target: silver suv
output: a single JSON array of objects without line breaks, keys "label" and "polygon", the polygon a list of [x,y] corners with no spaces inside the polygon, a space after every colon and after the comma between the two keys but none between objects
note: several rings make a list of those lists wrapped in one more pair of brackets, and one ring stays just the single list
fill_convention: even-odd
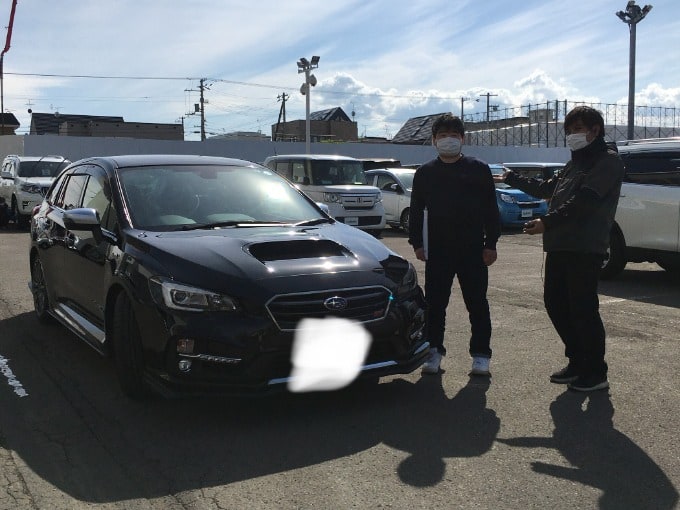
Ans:
[{"label": "silver suv", "polygon": [[41,157],[9,155],[4,158],[0,172],[0,196],[4,197],[18,226],[25,227],[29,224],[33,208],[41,203],[49,187],[61,170],[71,163],[62,156],[45,156]]},{"label": "silver suv", "polygon": [[638,140],[619,143],[618,150],[625,166],[625,174],[611,237],[609,255],[602,269],[602,278],[610,278],[619,274],[624,268],[627,262],[655,262],[669,272],[680,272],[680,137],[668,139]]}]

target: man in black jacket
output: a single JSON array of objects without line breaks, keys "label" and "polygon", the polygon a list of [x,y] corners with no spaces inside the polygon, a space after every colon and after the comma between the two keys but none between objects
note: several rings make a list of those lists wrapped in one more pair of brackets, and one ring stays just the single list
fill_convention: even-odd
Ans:
[{"label": "man in black jacket", "polygon": [[543,233],[543,247],[546,254],[545,265],[544,302],[549,316],[565,347],[565,354],[569,361],[567,366],[551,375],[550,380],[558,384],[568,384],[571,390],[590,391],[609,388],[605,358],[605,330],[599,313],[598,288],[599,273],[609,245],[609,237],[616,210],[624,172],[623,164],[616,151],[608,148],[604,138],[604,121],[600,112],[588,106],[577,106],[566,115],[564,123],[567,144],[571,150],[572,158],[557,176],[543,182],[522,177],[510,171],[494,179],[520,189],[532,195],[550,199],[549,211],[543,218],[529,221],[523,231],[531,235]]},{"label": "man in black jacket", "polygon": [[489,375],[491,323],[487,297],[488,267],[496,261],[496,243],[500,235],[500,218],[496,200],[494,183],[489,166],[481,160],[463,155],[461,149],[464,137],[464,123],[457,117],[447,114],[436,119],[432,128],[432,142],[439,154],[437,158],[422,165],[415,173],[411,195],[409,243],[413,246],[417,258],[426,262],[425,293],[427,307],[426,334],[432,348],[422,370],[426,375],[438,373],[442,356],[446,353],[444,346],[445,317],[454,277],[457,276],[471,324],[469,352],[473,359],[471,374]]}]

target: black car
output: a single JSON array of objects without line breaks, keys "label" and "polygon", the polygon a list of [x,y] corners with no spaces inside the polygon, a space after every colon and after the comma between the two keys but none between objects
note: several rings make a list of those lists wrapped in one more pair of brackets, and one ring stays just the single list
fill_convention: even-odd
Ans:
[{"label": "black car", "polygon": [[277,388],[286,389],[291,377],[291,352],[297,325],[302,318],[341,317],[362,325],[373,338],[358,377],[374,379],[389,374],[409,373],[421,365],[429,347],[423,338],[424,302],[413,265],[367,233],[334,220],[295,186],[269,169],[244,161],[217,157],[162,155],[132,155],[84,159],[70,165],[60,174],[32,218],[30,254],[31,289],[38,318],[43,321],[54,318],[102,354],[112,355],[123,392],[134,398],[145,395],[152,389],[165,395],[214,393],[229,394],[257,393]]}]

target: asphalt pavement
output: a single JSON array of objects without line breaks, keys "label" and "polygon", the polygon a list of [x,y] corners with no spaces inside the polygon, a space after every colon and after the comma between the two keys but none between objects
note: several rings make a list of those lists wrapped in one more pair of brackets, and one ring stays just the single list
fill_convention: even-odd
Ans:
[{"label": "asphalt pavement", "polygon": [[[565,364],[564,352],[542,306],[543,256],[539,238],[507,230],[498,244],[498,261],[490,269],[489,297],[493,324],[491,378],[469,377],[469,323],[456,282],[447,314],[446,355],[439,376],[421,376],[419,371],[336,392],[278,396],[261,399],[214,399],[131,402],[120,393],[111,364],[58,325],[40,325],[34,316],[28,287],[28,233],[0,229],[0,509],[387,509],[677,509],[680,480],[680,355],[680,280],[652,264],[630,264],[619,279],[600,283],[600,304],[608,335],[607,352],[611,389],[590,394],[575,393],[548,381],[549,374]],[[415,259],[403,233],[387,230],[381,241],[414,262],[424,283],[424,264]]]}]

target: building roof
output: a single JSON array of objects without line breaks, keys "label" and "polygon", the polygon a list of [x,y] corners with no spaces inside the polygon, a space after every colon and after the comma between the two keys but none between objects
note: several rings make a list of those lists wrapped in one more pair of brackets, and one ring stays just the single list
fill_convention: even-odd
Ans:
[{"label": "building roof", "polygon": [[60,125],[65,122],[72,122],[79,123],[92,121],[109,122],[124,122],[123,117],[117,116],[97,116],[73,114],[47,113],[39,113],[33,112],[31,115],[31,123],[30,134],[54,134],[58,135],[60,132]]},{"label": "building roof", "polygon": [[310,113],[310,120],[319,121],[350,121],[350,119],[344,111],[339,107],[336,107],[328,109]]},{"label": "building roof", "polygon": [[16,128],[20,126],[19,122],[15,115],[11,113],[3,112],[5,113],[0,114],[0,122],[7,127],[11,127]]},{"label": "building roof", "polygon": [[432,137],[432,125],[434,121],[444,113],[411,118],[404,124],[393,138],[392,143],[402,144],[423,145],[431,143]]}]

